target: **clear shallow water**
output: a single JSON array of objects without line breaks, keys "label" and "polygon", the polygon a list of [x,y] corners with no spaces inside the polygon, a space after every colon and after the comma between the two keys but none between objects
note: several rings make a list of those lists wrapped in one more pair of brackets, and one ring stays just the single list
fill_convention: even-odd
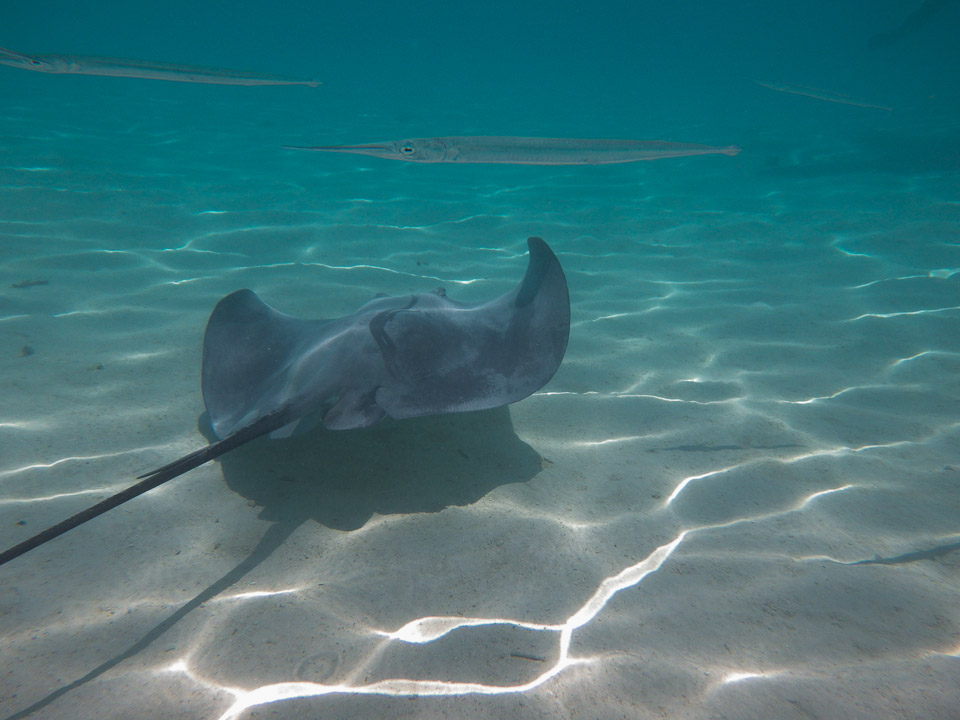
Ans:
[{"label": "clear shallow water", "polygon": [[[371,430],[251,444],[100,518],[0,569],[0,714],[43,717],[416,716],[537,717],[949,717],[957,705],[960,370],[956,54],[943,35],[957,8],[897,43],[870,52],[867,39],[904,19],[900,5],[832,8],[815,3],[792,9],[751,7],[688,15],[644,5],[626,17],[559,6],[551,16],[446,8],[331,10],[314,17],[250,5],[196,15],[176,6],[85,16],[86,33],[69,13],[53,25],[22,7],[5,45],[19,50],[144,57],[319,77],[321,88],[217,88],[104,78],[42,76],[1,67],[0,256],[0,544],[6,547],[127,485],[134,476],[200,446],[199,348],[206,317],[220,296],[248,286],[285,312],[311,317],[346,315],[376,293],[403,294],[444,286],[453,298],[474,301],[504,293],[523,275],[525,237],[540,234],[557,250],[570,284],[573,319],[568,357],[549,386],[505,411],[383,423]],[[594,168],[424,166],[284,151],[280,145],[370,141],[433,134],[604,136],[742,145],[742,154]],[[749,77],[830,89],[894,108],[890,113],[763,89]],[[222,41],[200,43],[216,22]]]}]

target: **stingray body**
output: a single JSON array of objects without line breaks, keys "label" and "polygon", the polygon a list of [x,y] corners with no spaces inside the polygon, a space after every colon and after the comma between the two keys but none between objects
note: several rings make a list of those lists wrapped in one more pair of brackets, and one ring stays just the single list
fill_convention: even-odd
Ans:
[{"label": "stingray body", "polygon": [[285,435],[317,419],[329,429],[341,430],[370,426],[386,416],[399,419],[425,415],[493,408],[519,400],[538,390],[552,377],[564,356],[569,330],[569,300],[564,274],[555,256],[543,240],[531,237],[529,266],[522,282],[509,293],[486,303],[469,305],[452,301],[443,290],[409,296],[375,298],[351,315],[333,320],[303,320],[275,311],[249,290],[240,290],[222,299],[211,315],[204,338],[203,395],[216,436],[226,438],[278,408],[286,408],[295,419],[272,434]]},{"label": "stingray body", "polygon": [[520,400],[539,390],[554,375],[565,353],[569,334],[570,312],[567,284],[559,261],[543,239],[530,237],[528,267],[522,282],[508,293],[490,301],[473,305],[451,301],[442,290],[408,296],[375,298],[351,315],[331,320],[306,320],[286,315],[266,305],[251,290],[239,290],[220,300],[210,317],[204,337],[202,389],[211,424],[218,441],[138,478],[140,482],[0,554],[0,565],[114,507],[262,435],[283,436],[321,421],[328,429],[341,430],[371,426],[385,417],[402,418],[494,408]]}]

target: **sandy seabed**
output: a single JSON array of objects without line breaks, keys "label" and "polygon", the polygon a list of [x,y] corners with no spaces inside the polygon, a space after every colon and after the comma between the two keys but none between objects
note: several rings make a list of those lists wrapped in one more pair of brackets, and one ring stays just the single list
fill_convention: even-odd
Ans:
[{"label": "sandy seabed", "polygon": [[367,430],[257,441],[137,499],[0,568],[0,716],[59,718],[433,718],[956,718],[960,701],[960,223],[956,172],[930,172],[837,140],[831,151],[767,137],[736,158],[704,157],[604,168],[431,167],[284,152],[262,128],[237,151],[235,138],[198,138],[163,132],[36,128],[26,110],[12,109],[3,121],[10,153],[0,164],[0,545],[7,547],[128,485],[134,476],[206,444],[199,387],[200,345],[205,319],[220,296],[247,286],[280,310],[307,318],[346,315],[378,292],[399,295],[444,286],[453,299],[475,301],[502,294],[522,278],[526,236],[539,234],[553,246],[568,276],[573,316],[568,354],[555,378],[535,396],[501,410],[385,422]]}]

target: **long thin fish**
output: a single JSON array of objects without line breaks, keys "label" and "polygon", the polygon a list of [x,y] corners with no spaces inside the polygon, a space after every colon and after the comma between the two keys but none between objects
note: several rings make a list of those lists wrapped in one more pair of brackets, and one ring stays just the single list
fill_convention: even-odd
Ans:
[{"label": "long thin fish", "polygon": [[769,82],[752,79],[757,85],[771,90],[808,97],[828,102],[849,105],[859,107],[892,111],[892,107],[873,104],[858,100],[842,94],[820,89]]},{"label": "long thin fish", "polygon": [[742,149],[737,146],[720,147],[696,144],[629,140],[478,136],[448,136],[450,137],[418,138],[367,144],[324,146],[284,146],[288,149],[300,149],[327,152],[350,153],[382,158],[425,163],[480,163],[538,165],[593,165],[636,162],[663,158],[710,154],[736,155]]},{"label": "long thin fish", "polygon": [[204,84],[252,86],[299,85],[317,87],[320,82],[263,74],[150,61],[115,58],[62,55],[26,55],[0,47],[0,64],[31,71],[55,74],[73,74],[133,78]]}]

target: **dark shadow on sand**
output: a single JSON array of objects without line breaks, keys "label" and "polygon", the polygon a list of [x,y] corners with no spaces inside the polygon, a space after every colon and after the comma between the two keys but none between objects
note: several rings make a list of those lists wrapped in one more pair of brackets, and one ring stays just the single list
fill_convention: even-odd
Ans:
[{"label": "dark shadow on sand", "polygon": [[330,528],[347,531],[361,527],[373,514],[434,513],[452,505],[470,505],[500,485],[528,481],[541,470],[541,456],[516,436],[507,406],[485,411],[432,416],[397,421],[386,419],[372,427],[347,431],[331,431],[320,427],[300,436],[281,440],[259,439],[222,457],[223,477],[231,489],[262,507],[261,517],[275,522],[310,518]]},{"label": "dark shadow on sand", "polygon": [[[507,406],[486,411],[410,419],[399,422],[386,420],[371,428],[336,432],[318,428],[298,437],[280,440],[259,439],[221,457],[222,472],[229,488],[262,506],[261,517],[273,522],[252,552],[234,567],[149,630],[124,651],[102,662],[84,675],[4,719],[15,720],[28,717],[143,651],[191,612],[228,589],[268,558],[304,520],[313,519],[333,529],[348,531],[361,527],[373,514],[438,512],[448,506],[472,504],[499,485],[528,481],[543,467],[540,455],[515,435]],[[208,420],[201,416],[200,430],[211,439]]]}]

